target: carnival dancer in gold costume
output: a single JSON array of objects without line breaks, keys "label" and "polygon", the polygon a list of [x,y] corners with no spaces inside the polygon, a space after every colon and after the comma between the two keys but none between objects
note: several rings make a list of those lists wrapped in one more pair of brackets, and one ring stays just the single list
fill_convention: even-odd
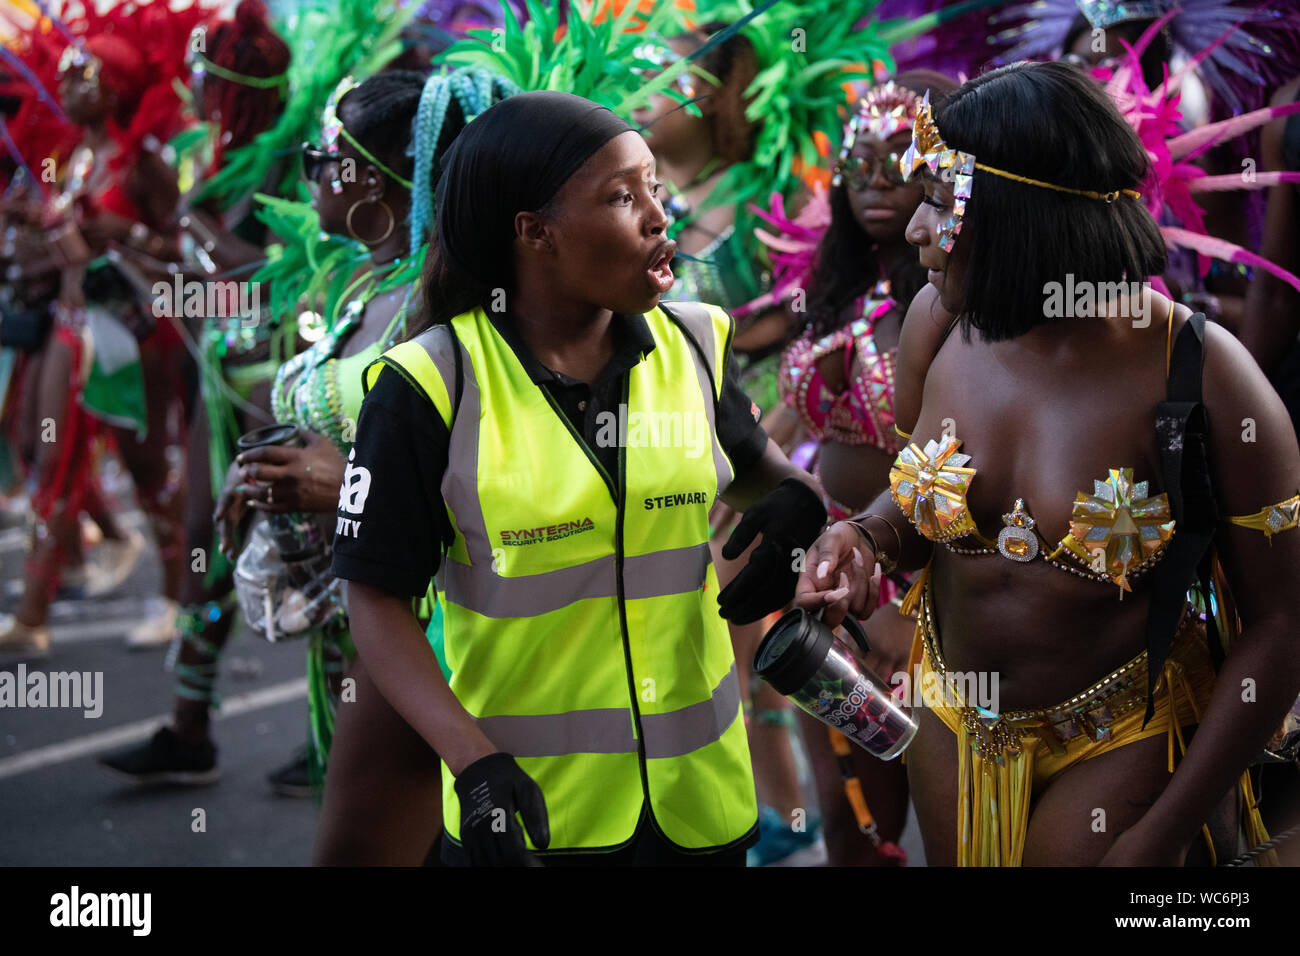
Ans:
[{"label": "carnival dancer in gold costume", "polygon": [[[1283,406],[1244,349],[1226,332],[1135,280],[1163,272],[1166,255],[1155,221],[1137,199],[1149,169],[1141,144],[1100,89],[1065,65],[1020,63],[983,75],[919,116],[902,168],[925,183],[926,197],[907,230],[934,287],[915,299],[908,320],[937,304],[960,318],[929,364],[920,413],[896,426],[915,433],[891,469],[890,486],[863,514],[832,526],[814,546],[799,584],[799,604],[826,607],[828,622],[874,610],[872,568],[922,571],[904,606],[920,610],[914,660],[949,688],[927,713],[906,760],[929,863],[969,865],[1182,865],[1203,833],[1212,859],[1234,851],[1222,838],[1239,790],[1249,843],[1265,841],[1248,771],[1300,691],[1300,663],[1289,638],[1300,604],[1294,585],[1300,557],[1300,454]],[[996,702],[965,700],[945,679],[950,670],[998,675]],[[1047,296],[1067,278],[1098,293],[1057,318]]]}]

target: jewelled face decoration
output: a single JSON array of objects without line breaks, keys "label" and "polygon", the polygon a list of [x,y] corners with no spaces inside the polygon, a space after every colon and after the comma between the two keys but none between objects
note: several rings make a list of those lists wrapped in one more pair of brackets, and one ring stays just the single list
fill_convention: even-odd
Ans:
[{"label": "jewelled face decoration", "polygon": [[[338,116],[338,106],[341,101],[357,84],[353,77],[349,75],[341,80],[327,100],[322,116],[322,152],[336,158],[340,151],[338,145],[343,129],[342,123]],[[339,177],[339,168],[336,162],[330,185],[333,195],[340,195],[343,191],[343,185]]]},{"label": "jewelled face decoration", "polygon": [[860,133],[864,132],[885,141],[898,132],[912,129],[917,116],[921,101],[914,92],[891,81],[872,89],[859,102],[858,106],[845,128],[842,144],[832,179],[832,186],[840,186],[849,163],[848,159]]},{"label": "jewelled face decoration", "polygon": [[328,98],[322,116],[322,138],[323,150],[328,153],[338,153],[338,142],[342,129],[342,124],[338,117],[338,106],[341,101],[357,84],[354,78],[350,75],[342,79]]},{"label": "jewelled face decoration", "polygon": [[[660,71],[680,61],[682,57],[667,47],[651,43],[636,46],[633,51],[634,60],[646,61],[654,65],[654,70],[644,67],[631,67],[634,73],[649,80],[653,72]],[[697,91],[689,70],[684,70],[675,78],[674,82],[680,92],[688,99],[695,99]]]},{"label": "jewelled face decoration", "polygon": [[966,205],[971,193],[972,174],[976,166],[975,155],[949,148],[942,138],[934,122],[927,91],[919,109],[913,130],[913,141],[900,162],[903,174],[911,181],[923,166],[928,168],[933,176],[952,184],[954,197],[953,213],[939,225],[938,244],[945,252],[950,252],[961,229]]}]

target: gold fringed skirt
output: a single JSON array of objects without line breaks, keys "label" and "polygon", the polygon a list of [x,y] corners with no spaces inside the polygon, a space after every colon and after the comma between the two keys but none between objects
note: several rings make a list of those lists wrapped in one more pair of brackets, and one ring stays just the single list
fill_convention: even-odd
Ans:
[{"label": "gold fringed skirt", "polygon": [[[1183,728],[1197,723],[1213,691],[1215,674],[1205,641],[1205,624],[1189,604],[1156,687],[1154,718],[1143,728],[1148,676],[1146,650],[1066,702],[1047,708],[996,713],[966,704],[942,657],[927,575],[922,574],[907,596],[902,611],[918,610],[917,627],[908,674],[919,674],[924,686],[940,689],[925,702],[958,738],[958,866],[1019,866],[1022,860],[1031,804],[1053,778],[1080,761],[1162,733],[1168,736],[1168,770],[1175,771],[1175,751],[1186,753]],[[1244,829],[1252,848],[1268,840],[1247,772],[1239,781],[1244,798]],[[1206,826],[1203,830],[1213,860],[1216,855]],[[1277,862],[1272,851],[1261,862]]]}]

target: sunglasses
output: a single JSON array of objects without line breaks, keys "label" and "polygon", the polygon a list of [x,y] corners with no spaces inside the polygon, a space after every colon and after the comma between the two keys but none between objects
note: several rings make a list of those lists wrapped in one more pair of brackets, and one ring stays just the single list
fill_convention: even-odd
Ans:
[{"label": "sunglasses", "polygon": [[311,144],[304,142],[301,147],[303,162],[303,170],[305,178],[309,181],[314,182],[318,180],[320,173],[328,164],[339,161],[339,154],[326,152]]},{"label": "sunglasses", "polygon": [[882,164],[886,181],[893,186],[904,186],[907,181],[900,165],[901,153],[892,152],[882,159],[876,153],[866,157],[855,156],[847,158],[836,165],[834,172],[842,176],[853,190],[862,190],[870,183],[876,171]]}]

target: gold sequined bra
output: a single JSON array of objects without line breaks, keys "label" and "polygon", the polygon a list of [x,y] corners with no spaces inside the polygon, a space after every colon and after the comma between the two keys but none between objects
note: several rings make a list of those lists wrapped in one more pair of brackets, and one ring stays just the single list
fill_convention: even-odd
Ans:
[{"label": "gold sequined bra", "polygon": [[[1133,482],[1133,468],[1110,468],[1106,478],[1094,481],[1093,494],[1076,493],[1068,533],[1052,550],[1020,498],[1003,517],[1004,527],[994,542],[981,534],[968,508],[967,492],[977,470],[966,466],[971,456],[959,453],[960,440],[946,434],[941,440],[929,440],[923,449],[913,442],[899,453],[890,472],[890,496],[921,534],[959,554],[998,554],[1016,562],[1030,562],[1040,555],[1052,565],[1085,578],[1116,585],[1123,591],[1131,591],[1130,581],[1159,561],[1175,531],[1166,493],[1149,496],[1147,481]],[[1230,522],[1270,534],[1296,527],[1300,520],[1299,495],[1250,516],[1228,518]],[[979,541],[980,547],[964,547],[953,543],[969,536]]]}]

